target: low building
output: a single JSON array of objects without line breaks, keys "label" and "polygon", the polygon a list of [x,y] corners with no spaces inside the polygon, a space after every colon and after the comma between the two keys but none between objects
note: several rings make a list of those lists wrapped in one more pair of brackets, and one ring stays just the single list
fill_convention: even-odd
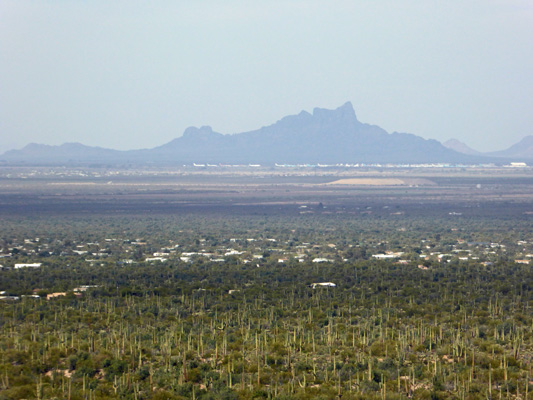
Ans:
[{"label": "low building", "polygon": [[325,258],[315,258],[311,261],[314,263],[320,263],[329,262],[333,262],[333,260]]},{"label": "low building", "polygon": [[336,284],[332,282],[321,282],[317,283],[312,283],[310,286],[314,289],[318,287],[336,287]]},{"label": "low building", "polygon": [[43,263],[22,263],[18,264],[15,264],[14,268],[16,269],[25,268],[40,268],[42,264]]},{"label": "low building", "polygon": [[51,293],[46,295],[47,300],[51,300],[50,299],[59,297],[66,296],[67,293],[65,292],[54,292],[56,293]]}]

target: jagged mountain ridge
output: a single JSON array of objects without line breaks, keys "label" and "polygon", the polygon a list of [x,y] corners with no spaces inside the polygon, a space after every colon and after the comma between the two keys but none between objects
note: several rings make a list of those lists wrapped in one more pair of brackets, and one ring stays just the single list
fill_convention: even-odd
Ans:
[{"label": "jagged mountain ridge", "polygon": [[287,116],[273,124],[256,130],[230,135],[225,135],[215,132],[209,126],[187,128],[183,135],[163,145],[148,149],[125,151],[112,150],[75,144],[66,144],[59,146],[51,146],[31,144],[20,150],[12,150],[3,154],[0,159],[9,162],[40,163],[58,164],[65,163],[103,163],[112,164],[123,163],[144,164],[221,163],[258,163],[263,164],[286,163],[415,163],[442,162],[478,162],[475,158],[447,148],[435,140],[427,140],[412,134],[394,132],[390,134],[378,126],[363,123],[358,120],[351,103],[349,102],[334,110],[315,108],[312,114],[304,111],[296,115]]},{"label": "jagged mountain ridge", "polygon": [[[177,156],[188,161],[200,160],[196,153],[201,150],[205,162],[315,163],[364,162],[429,162],[453,160],[463,160],[464,156],[448,150],[436,141],[422,139],[414,135],[397,133],[389,134],[378,126],[361,123],[357,119],[351,103],[347,103],[334,110],[315,108],[312,114],[304,111],[296,115],[285,117],[273,124],[253,131],[232,135],[222,135],[212,131],[210,127],[188,128],[183,136],[155,149],[162,156]],[[192,148],[192,153],[186,152]]]}]

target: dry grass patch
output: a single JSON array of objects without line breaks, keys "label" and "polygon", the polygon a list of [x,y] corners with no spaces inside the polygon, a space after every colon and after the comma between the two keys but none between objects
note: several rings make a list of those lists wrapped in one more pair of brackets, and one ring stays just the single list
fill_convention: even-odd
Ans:
[{"label": "dry grass patch", "polygon": [[348,179],[342,179],[327,183],[329,185],[355,185],[378,186],[393,186],[406,185],[406,182],[404,180],[393,178],[350,178]]},{"label": "dry grass patch", "polygon": [[409,179],[389,178],[348,178],[346,179],[341,179],[331,182],[327,183],[327,185],[349,185],[376,186],[430,186],[435,185],[435,182],[422,178]]}]

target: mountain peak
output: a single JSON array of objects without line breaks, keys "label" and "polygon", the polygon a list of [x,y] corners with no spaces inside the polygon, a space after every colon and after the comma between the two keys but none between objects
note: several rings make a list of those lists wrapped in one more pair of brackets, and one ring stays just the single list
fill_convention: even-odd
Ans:
[{"label": "mountain peak", "polygon": [[349,100],[345,103],[336,109],[336,110],[341,112],[355,115],[355,112],[352,104]]},{"label": "mountain peak", "polygon": [[183,134],[183,137],[202,136],[206,136],[210,135],[214,133],[211,126],[201,126],[200,128],[194,127],[191,126],[186,129]]},{"label": "mountain peak", "polygon": [[333,110],[326,109],[320,108],[314,108],[313,113],[314,118],[322,121],[330,123],[334,121],[339,122],[347,123],[355,125],[360,124],[357,118],[353,107],[351,102],[347,102],[339,107]]},{"label": "mountain peak", "polygon": [[473,149],[464,143],[454,138],[453,138],[441,144],[445,147],[463,154],[472,155],[478,155],[481,153]]},{"label": "mountain peak", "polygon": [[313,109],[313,116],[330,115],[351,115],[355,116],[355,112],[352,103],[348,101],[348,102],[337,108],[332,110],[329,109],[319,108],[318,107]]}]

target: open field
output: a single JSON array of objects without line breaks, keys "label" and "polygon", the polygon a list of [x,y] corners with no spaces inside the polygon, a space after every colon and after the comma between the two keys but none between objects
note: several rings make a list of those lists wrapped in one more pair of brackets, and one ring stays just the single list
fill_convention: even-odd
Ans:
[{"label": "open field", "polygon": [[3,170],[0,176],[0,214],[7,215],[34,213],[84,214],[91,213],[176,213],[196,210],[235,213],[300,213],[299,206],[323,203],[326,208],[319,212],[354,212],[370,206],[376,206],[372,213],[387,214],[380,207],[402,207],[421,211],[479,213],[494,208],[494,216],[511,212],[518,214],[533,211],[533,174],[523,170],[454,170],[447,172],[429,169],[425,170],[363,171],[348,178],[344,170],[332,171],[224,171],[220,172],[189,170],[168,171],[90,170],[32,170],[22,169]]}]

